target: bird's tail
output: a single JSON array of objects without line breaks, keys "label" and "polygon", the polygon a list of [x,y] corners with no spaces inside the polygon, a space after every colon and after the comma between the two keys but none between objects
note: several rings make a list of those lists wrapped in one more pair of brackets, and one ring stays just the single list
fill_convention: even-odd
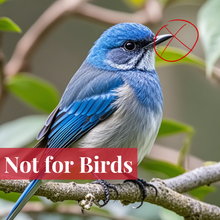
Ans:
[{"label": "bird's tail", "polygon": [[7,220],[13,220],[21,210],[34,194],[40,186],[42,184],[42,180],[32,180],[32,181],[27,187],[17,201],[10,213],[6,219]]}]

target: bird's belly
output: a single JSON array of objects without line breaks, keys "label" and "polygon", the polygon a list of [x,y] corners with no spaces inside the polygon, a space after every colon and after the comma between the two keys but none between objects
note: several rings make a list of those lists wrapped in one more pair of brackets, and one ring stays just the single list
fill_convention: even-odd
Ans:
[{"label": "bird's belly", "polygon": [[100,123],[73,145],[73,147],[88,148],[138,148],[138,163],[140,163],[144,156],[149,153],[155,140],[161,123],[162,115],[162,108],[160,113],[155,113],[151,111],[138,102],[131,92],[127,90],[126,96],[122,96],[115,104],[118,105],[118,109],[107,119]]}]

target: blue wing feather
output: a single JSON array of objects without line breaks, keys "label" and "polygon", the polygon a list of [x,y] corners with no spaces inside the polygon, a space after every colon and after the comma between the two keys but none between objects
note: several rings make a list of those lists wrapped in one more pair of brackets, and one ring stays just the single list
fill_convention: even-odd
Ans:
[{"label": "blue wing feather", "polygon": [[[111,104],[116,100],[117,96],[116,93],[111,91],[110,93],[100,95],[97,99],[97,96],[89,98],[82,100],[80,105],[78,106],[79,101],[76,102],[78,107],[74,112],[72,107],[64,110],[60,110],[62,116],[56,120],[56,117],[54,122],[49,131],[48,138],[49,139],[48,146],[50,148],[67,147],[71,144],[78,140],[83,135],[95,126],[101,121],[100,118],[105,115],[113,113],[115,107]],[[89,103],[90,108],[86,108]],[[75,102],[71,105],[75,106]],[[80,114],[77,112],[80,111]]]},{"label": "blue wing feather", "polygon": [[46,134],[49,129],[49,125],[52,123],[53,119],[57,113],[59,109],[59,107],[57,106],[48,117],[44,127],[42,128],[38,135],[36,139],[39,140]]},{"label": "blue wing feather", "polygon": [[112,104],[117,98],[116,88],[121,87],[124,83],[123,79],[117,74],[102,71],[90,66],[85,62],[73,77],[66,89],[58,106],[49,117],[45,125],[39,134],[38,139],[42,138],[47,139],[46,147],[38,143],[37,147],[60,148],[68,147],[75,142],[99,123],[107,118],[116,110],[116,106],[112,105]]},{"label": "blue wing feather", "polygon": [[[88,104],[89,103],[84,101],[80,106],[76,112],[75,111],[75,116],[79,116],[78,115],[82,114],[83,110],[85,109]],[[91,107],[91,106],[90,105],[90,107]]]},{"label": "blue wing feather", "polygon": [[17,201],[10,213],[6,219],[6,220],[10,220],[15,218],[16,216],[20,211],[23,207],[29,200],[34,194],[42,183],[42,181],[40,180],[33,180],[27,187]]}]

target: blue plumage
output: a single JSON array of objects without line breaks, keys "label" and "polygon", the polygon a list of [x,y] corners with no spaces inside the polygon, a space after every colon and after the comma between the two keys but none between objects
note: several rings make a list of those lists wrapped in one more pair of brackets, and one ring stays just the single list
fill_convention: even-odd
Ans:
[{"label": "blue plumage", "polygon": [[[108,80],[102,80],[100,84],[97,85],[97,79],[100,80],[104,78],[105,72],[95,71],[90,67],[90,73],[88,77],[91,80],[87,83],[91,86],[87,87],[81,87],[79,94],[76,87],[70,91],[75,93],[76,95],[77,93],[76,100],[71,103],[68,107],[65,101],[69,95],[69,85],[61,100],[58,114],[54,119],[53,123],[47,135],[48,141],[47,147],[51,148],[60,146],[67,147],[77,141],[82,134],[84,134],[101,121],[104,115],[109,115],[114,112],[115,108],[112,104],[116,99],[117,95],[114,90],[124,84],[123,80],[115,74],[111,76]],[[89,69],[88,65],[85,61],[81,68]],[[92,71],[100,73],[99,75],[91,74]],[[77,74],[73,78],[77,78]],[[80,77],[85,73],[84,71]],[[76,90],[75,92],[72,90]]]},{"label": "blue plumage", "polygon": [[[155,62],[153,46],[154,36],[150,29],[140,24],[130,23],[124,23],[113,26],[102,34],[102,35],[95,43],[86,59],[70,81],[58,105],[50,115],[46,121],[45,125],[39,133],[37,138],[40,142],[34,147],[55,148],[78,147],[138,147],[138,164],[143,159],[144,155],[150,151],[158,132],[162,118],[163,100],[159,79],[155,70],[154,62]],[[7,218],[7,220],[12,220],[16,216],[42,183],[42,180],[33,180],[22,194]],[[171,37],[167,35],[156,39],[156,45]],[[105,204],[109,201],[106,199]]]},{"label": "blue plumage", "polygon": [[42,181],[40,180],[33,180],[27,187],[17,201],[15,205],[11,211],[9,215],[6,220],[13,219],[15,218],[17,214],[18,214],[23,207],[24,206],[23,203],[26,204],[30,199],[42,183]]},{"label": "blue plumage", "polygon": [[163,106],[163,98],[159,81],[159,78],[155,70],[148,70],[148,74],[144,74],[144,72],[139,70],[140,71],[126,71],[120,72],[121,78],[122,76],[125,80],[133,90],[134,93],[137,99],[150,111],[159,113],[161,106]]},{"label": "blue plumage", "polygon": [[[140,43],[147,42],[151,42],[154,38],[155,36],[149,28],[140,24],[134,23],[121,23],[106,30],[101,37],[96,42],[93,48],[91,49],[87,59],[92,65],[96,66],[105,70],[115,71],[119,70],[117,68],[113,67],[107,63],[102,61],[104,58],[111,55],[114,59],[115,61],[122,62],[122,58],[127,63],[128,59],[134,57],[134,55],[133,54],[129,54],[123,53],[122,49],[124,49],[121,47],[126,41],[131,40],[137,42],[139,41]],[[113,51],[116,53],[112,54],[112,52]]]},{"label": "blue plumage", "polygon": [[[116,100],[116,96],[115,92],[111,91],[106,94],[97,95],[90,97],[92,98],[87,98],[83,100],[74,102],[68,109],[60,110],[60,114],[63,114],[60,118],[58,114],[58,119],[55,118],[52,126],[48,133],[48,147],[56,147],[62,145],[62,147],[68,147],[68,145],[73,143],[78,140],[78,136],[82,131],[84,135],[84,133],[89,131],[95,125],[100,122],[100,118],[107,114],[108,114],[114,111],[114,106],[110,105]],[[80,109],[81,106],[84,107]],[[80,110],[80,115],[78,111],[79,111]]]}]

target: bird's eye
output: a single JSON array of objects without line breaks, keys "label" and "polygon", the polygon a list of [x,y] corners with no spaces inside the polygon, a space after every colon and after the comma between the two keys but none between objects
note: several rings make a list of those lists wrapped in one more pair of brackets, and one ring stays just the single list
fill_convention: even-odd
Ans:
[{"label": "bird's eye", "polygon": [[128,50],[126,51],[131,51],[135,49],[136,47],[136,46],[135,42],[131,41],[128,41],[124,43],[124,49]]}]

